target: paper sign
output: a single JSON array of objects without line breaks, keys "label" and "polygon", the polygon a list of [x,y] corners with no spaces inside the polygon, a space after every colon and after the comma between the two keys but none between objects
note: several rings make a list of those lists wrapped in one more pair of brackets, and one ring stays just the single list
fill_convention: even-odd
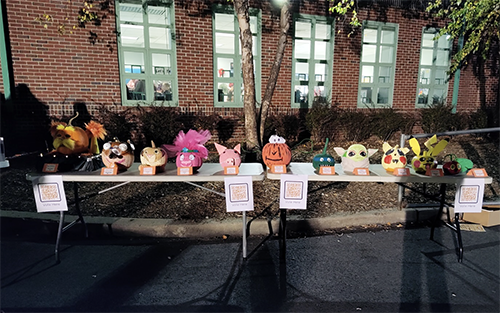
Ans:
[{"label": "paper sign", "polygon": [[140,175],[155,175],[156,173],[156,166],[140,166]]},{"label": "paper sign", "polygon": [[480,213],[482,209],[482,205],[484,193],[484,179],[478,178],[464,178],[461,182],[457,184],[456,192],[455,197],[454,209],[455,213]]},{"label": "paper sign", "polygon": [[252,211],[254,210],[252,176],[239,176],[237,177],[228,177],[224,179],[225,187],[226,206],[227,212]]},{"label": "paper sign", "polygon": [[193,173],[193,168],[191,167],[178,167],[177,170],[177,175],[192,175]]},{"label": "paper sign", "polygon": [[335,173],[335,167],[333,166],[320,166],[319,173],[321,175],[334,175]]},{"label": "paper sign", "polygon": [[37,178],[32,181],[34,194],[37,210],[37,212],[47,212],[64,211],[68,211],[64,187],[62,180],[62,176],[58,175],[51,175]]},{"label": "paper sign", "polygon": [[438,169],[434,168],[435,169],[428,169],[425,174],[427,176],[435,177],[439,177],[444,176],[444,173],[442,169]]},{"label": "paper sign", "polygon": [[307,201],[308,179],[307,175],[298,175],[285,174],[281,175],[280,190],[280,208],[285,209],[306,209],[307,205]]},{"label": "paper sign", "polygon": [[467,176],[482,177],[487,177],[488,175],[485,170],[486,169],[480,168],[475,168],[468,171]]},{"label": "paper sign", "polygon": [[369,169],[367,168],[354,168],[353,172],[355,176],[356,175],[364,176],[368,176],[370,175],[369,173]]},{"label": "paper sign", "polygon": [[287,172],[286,165],[271,165],[270,169],[271,171],[271,173],[279,174],[283,174]]},{"label": "paper sign", "polygon": [[224,167],[224,174],[229,175],[237,175],[239,172],[239,167],[235,166],[226,166],[228,167]]},{"label": "paper sign", "polygon": [[101,175],[117,175],[118,173],[118,167],[106,167],[101,169]]},{"label": "paper sign", "polygon": [[57,172],[58,166],[58,164],[56,163],[45,163],[43,166],[42,172],[54,173]]},{"label": "paper sign", "polygon": [[393,170],[393,175],[398,176],[410,176],[410,172],[409,168],[397,168]]}]

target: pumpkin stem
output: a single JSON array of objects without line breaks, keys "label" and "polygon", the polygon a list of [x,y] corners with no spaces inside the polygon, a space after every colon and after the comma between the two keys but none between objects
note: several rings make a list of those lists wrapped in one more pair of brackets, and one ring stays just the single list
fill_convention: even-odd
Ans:
[{"label": "pumpkin stem", "polygon": [[329,140],[327,137],[326,140],[325,145],[323,150],[323,154],[326,154],[328,144]]},{"label": "pumpkin stem", "polygon": [[77,118],[79,114],[79,113],[77,110],[75,117],[73,117],[73,118],[69,120],[68,125],[69,126],[73,126],[71,124],[73,120]]}]

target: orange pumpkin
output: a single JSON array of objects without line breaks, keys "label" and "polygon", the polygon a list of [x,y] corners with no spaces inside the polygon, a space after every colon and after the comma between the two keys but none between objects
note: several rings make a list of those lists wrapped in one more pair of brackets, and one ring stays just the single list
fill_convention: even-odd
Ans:
[{"label": "orange pumpkin", "polygon": [[269,142],[263,147],[262,154],[263,162],[270,168],[274,165],[288,165],[291,160],[291,151],[284,138],[276,135],[272,135],[269,140]]}]

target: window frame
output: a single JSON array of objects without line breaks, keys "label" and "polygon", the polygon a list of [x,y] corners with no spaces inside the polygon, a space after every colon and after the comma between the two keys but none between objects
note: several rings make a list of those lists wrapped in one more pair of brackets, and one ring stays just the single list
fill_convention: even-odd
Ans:
[{"label": "window frame", "polygon": [[[212,8],[212,16],[213,62],[212,66],[213,70],[213,99],[214,107],[225,108],[244,108],[244,101],[242,95],[243,78],[241,69],[242,61],[241,63],[240,35],[239,24],[233,6],[223,5],[214,5]],[[260,9],[250,8],[249,11],[250,16],[256,17],[257,21],[257,27],[256,32],[252,32],[252,36],[255,36],[257,42],[253,42],[253,51],[258,52],[258,55],[253,54],[254,62],[255,98],[260,100],[261,94],[261,62],[262,24],[262,13]],[[218,53],[216,50],[217,46],[216,41],[216,33],[225,33],[234,35],[234,53]],[[234,21],[234,26],[233,31],[216,29],[216,14],[220,14],[233,15]],[[233,95],[235,101],[219,101],[219,83],[233,83],[235,87]],[[229,77],[219,77],[218,58],[233,58],[233,74]]]},{"label": "window frame", "polygon": [[[315,64],[326,64],[326,79],[321,82],[325,89],[327,103],[331,103],[332,91],[333,64],[334,60],[335,28],[335,20],[330,17],[295,13],[293,17],[292,55],[292,64],[291,91],[290,95],[291,103],[291,108],[312,108],[315,99],[314,90],[314,86],[322,86],[316,82]],[[296,26],[296,22],[310,22],[311,26],[311,36],[307,39],[311,40],[309,55],[309,59],[299,58],[296,57],[296,40],[300,40],[307,37],[297,37],[295,32]],[[329,25],[330,29],[329,39],[316,39],[315,33],[318,22]],[[315,59],[315,47],[314,43],[318,41],[327,42],[326,51],[326,60]],[[296,102],[296,86],[308,86],[307,103]],[[298,77],[304,73],[296,74],[296,63],[307,63],[308,67],[307,79],[307,84]]]},{"label": "window frame", "polygon": [[[397,55],[399,28],[399,24],[373,21],[364,21],[361,37],[361,42],[360,65],[359,70],[358,91],[357,108],[387,108],[393,106],[393,99],[395,80],[395,71]],[[375,62],[363,62],[363,50],[365,43],[364,38],[365,30],[369,29],[377,29],[377,37],[375,53]],[[371,99],[378,96],[379,88],[389,88],[387,103],[372,102],[368,104],[363,101],[362,90],[367,87],[372,87],[372,95]],[[380,62],[380,53],[381,47],[393,47],[393,51],[392,62]],[[376,77],[380,78],[379,74],[382,67],[386,67],[391,65],[391,72],[392,78],[389,83],[385,82],[380,82]],[[382,30],[390,30],[394,31],[394,40],[392,44],[384,43],[381,40]],[[363,71],[363,66],[373,66],[373,82],[364,82]]]},{"label": "window frame", "polygon": [[[177,71],[176,42],[175,33],[175,14],[174,1],[170,0],[161,0],[157,1],[145,0],[132,1],[122,0],[115,0],[116,15],[117,41],[121,95],[122,105],[127,106],[134,106],[138,105],[143,106],[156,105],[177,107],[179,101]],[[121,14],[120,5],[129,3],[142,4],[142,14],[143,18],[142,23],[125,21],[123,24],[143,26],[144,36],[144,47],[128,47],[122,45]],[[170,29],[170,49],[165,49],[151,48],[149,42],[150,41],[149,30],[150,26],[155,27],[162,27]],[[170,22],[168,25],[149,23],[145,8],[149,5],[162,6],[168,8]],[[134,52],[143,53],[144,57],[144,73],[129,73],[125,71],[125,52]],[[127,88],[126,84],[128,80],[137,78],[143,79],[145,83],[145,91],[146,99],[142,100],[137,100],[127,99]],[[170,55],[170,74],[166,73],[162,75],[153,73],[153,53]],[[154,100],[155,92],[153,85],[153,80],[169,81],[172,92],[172,100]],[[148,95],[152,95],[152,99],[148,99]]]},{"label": "window frame", "polygon": [[[451,60],[453,41],[450,36],[448,40],[448,48],[443,48],[439,47],[439,41],[434,39],[433,38],[432,59],[432,65],[422,65],[423,50],[430,50],[430,48],[424,47],[424,34],[434,34],[434,37],[439,34],[439,29],[432,27],[423,27],[422,30],[420,50],[419,60],[418,75],[415,100],[415,108],[425,108],[434,105],[432,98],[436,90],[443,90],[443,97],[442,101],[446,103],[448,95],[449,85],[449,79],[448,72],[451,65]],[[435,82],[436,78],[436,73],[439,71],[444,71],[445,75],[445,83],[441,85],[436,85],[435,83],[423,84],[421,75],[423,69],[430,69],[430,76],[429,78],[430,82]],[[448,54],[447,65],[436,65],[437,55],[440,50],[447,50]],[[421,89],[428,89],[428,98],[426,103],[419,103],[419,94]],[[441,36],[449,36],[445,34]]]}]

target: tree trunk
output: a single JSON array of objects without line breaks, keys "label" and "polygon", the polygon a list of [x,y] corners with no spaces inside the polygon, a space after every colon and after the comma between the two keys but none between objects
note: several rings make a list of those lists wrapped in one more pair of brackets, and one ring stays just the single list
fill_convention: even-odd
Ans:
[{"label": "tree trunk", "polygon": [[264,95],[261,106],[260,113],[260,120],[259,143],[262,147],[265,125],[265,123],[277,81],[287,41],[287,35],[290,25],[290,20],[289,3],[285,2],[281,10],[280,21],[280,35],[276,52],[275,58],[272,66]]},{"label": "tree trunk", "polygon": [[259,146],[257,130],[255,91],[255,84],[254,69],[252,47],[252,34],[250,29],[249,14],[249,0],[234,0],[234,5],[240,29],[240,37],[242,56],[242,69],[244,88],[244,106],[245,122],[246,146],[248,150],[253,150]]}]

